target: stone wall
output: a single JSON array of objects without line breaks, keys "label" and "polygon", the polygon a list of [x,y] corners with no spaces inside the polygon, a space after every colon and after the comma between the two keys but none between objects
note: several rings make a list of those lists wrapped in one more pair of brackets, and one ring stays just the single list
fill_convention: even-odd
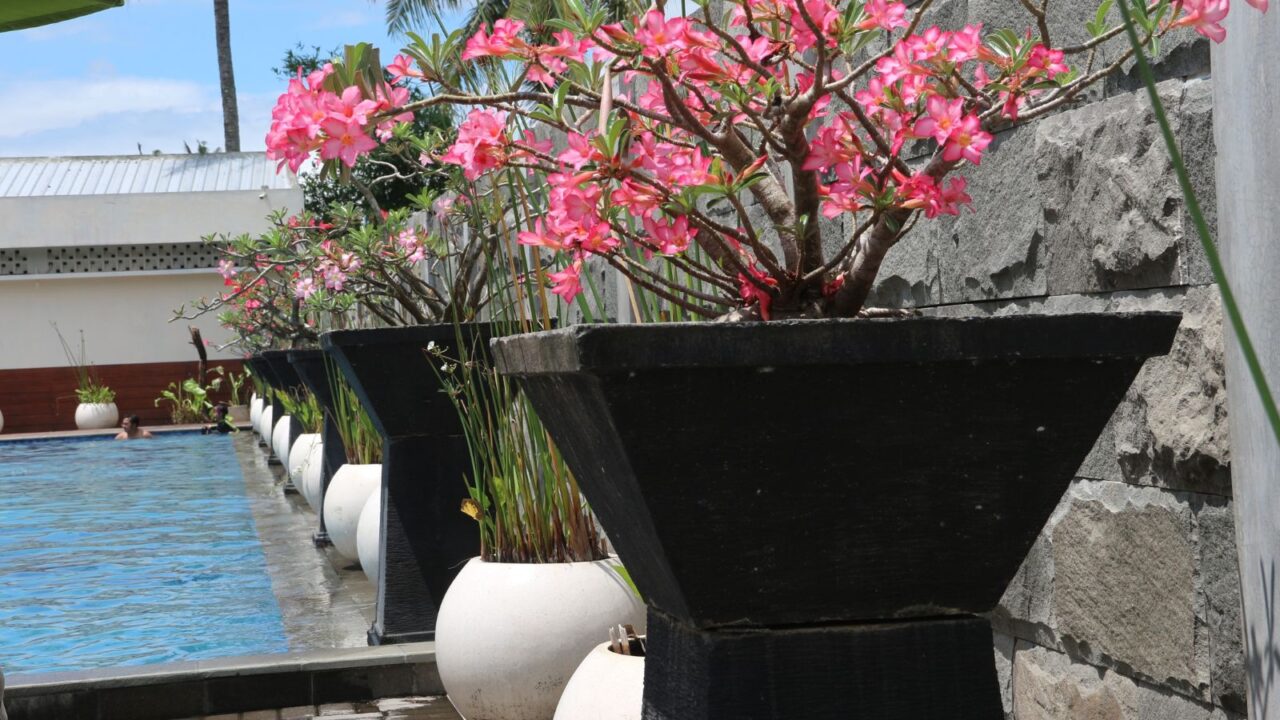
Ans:
[{"label": "stone wall", "polygon": [[[915,306],[936,314],[995,314],[1156,309],[1181,311],[1185,315],[1171,354],[1148,362],[1051,519],[992,618],[1007,715],[1020,720],[1238,719],[1246,712],[1239,612],[1239,587],[1231,502],[1220,304],[1146,96],[1131,76],[1121,74],[1068,110],[1002,132],[980,168],[965,168],[975,212],[922,223],[888,257],[871,300],[875,306]],[[1206,42],[1195,35],[1162,47],[1159,88],[1212,225],[1215,204],[1211,82]],[[988,29],[1024,21],[1016,0],[951,0],[934,10],[944,28],[983,21]],[[1065,21],[1088,17],[1096,4],[1065,0],[1050,16],[1057,46],[1084,38]],[[1123,47],[1112,43],[1099,54],[1098,64],[1116,57]]]}]

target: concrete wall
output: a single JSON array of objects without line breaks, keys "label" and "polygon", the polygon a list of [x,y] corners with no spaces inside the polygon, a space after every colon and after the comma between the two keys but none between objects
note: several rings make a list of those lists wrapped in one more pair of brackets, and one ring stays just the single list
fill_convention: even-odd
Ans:
[{"label": "concrete wall", "polygon": [[299,188],[287,190],[34,197],[0,198],[0,248],[50,247],[72,245],[107,245],[188,242],[199,242],[203,236],[217,231],[234,234],[266,230],[268,226],[266,219],[271,212],[284,208],[296,213],[302,209],[302,194]]},{"label": "concrete wall", "polygon": [[[201,296],[212,297],[224,290],[222,277],[212,270],[199,272],[80,275],[36,279],[0,278],[0,369],[51,367],[67,363],[51,323],[56,323],[70,344],[78,343],[78,332],[83,329],[89,361],[101,365],[196,360],[196,352],[191,346],[188,325],[200,326],[203,336],[215,345],[230,339],[212,315],[193,322],[168,322],[175,309]],[[230,358],[238,355],[216,352],[210,347],[210,358]]]},{"label": "concrete wall", "polygon": [[[1171,354],[1148,362],[1050,521],[995,614],[996,648],[1008,715],[1019,720],[1239,718],[1247,705],[1242,652],[1219,301],[1145,95],[1136,81],[1123,75],[1062,112],[1002,133],[980,168],[965,168],[975,212],[921,224],[888,258],[871,303],[878,306],[917,306],[932,314],[994,314],[1157,309],[1183,311],[1184,319]],[[1182,33],[1162,49],[1160,91],[1180,139],[1202,202],[1215,216],[1212,92],[1206,40]],[[950,0],[936,7],[936,22],[948,28],[975,21],[999,28],[1025,16],[1016,0]],[[1077,42],[1096,3],[1064,0],[1049,10],[1055,45]],[[1119,50],[1107,47],[1099,63]]]},{"label": "concrete wall", "polygon": [[[1229,43],[1214,48],[1216,120],[1218,149],[1220,234],[1226,272],[1273,395],[1280,386],[1280,295],[1275,278],[1280,274],[1280,217],[1274,209],[1280,194],[1280,149],[1274,119],[1280,111],[1280,21],[1274,8],[1264,19],[1243,6],[1227,20]],[[1235,494],[1243,594],[1244,632],[1249,650],[1246,666],[1250,692],[1250,717],[1254,720],[1280,719],[1280,641],[1275,628],[1280,592],[1275,584],[1280,543],[1280,451],[1234,336],[1229,334],[1227,354]]]}]

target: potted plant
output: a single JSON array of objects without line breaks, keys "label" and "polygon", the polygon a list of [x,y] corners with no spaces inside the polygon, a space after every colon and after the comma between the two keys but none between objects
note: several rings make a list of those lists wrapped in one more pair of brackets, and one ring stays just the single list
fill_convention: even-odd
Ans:
[{"label": "potted plant", "polygon": [[[1044,12],[1028,4],[1035,29],[1024,34],[975,26],[920,29],[929,3],[748,1],[707,4],[692,18],[668,18],[660,9],[610,24],[601,8],[570,0],[548,31],[507,17],[469,37],[418,39],[388,67],[395,76],[431,84],[426,100],[396,104],[388,88],[335,73],[290,86],[268,140],[269,153],[294,163],[314,152],[336,164],[333,137],[300,131],[329,94],[357,87],[370,106],[367,122],[347,123],[342,132],[376,134],[405,111],[449,103],[474,106],[442,161],[460,167],[469,181],[512,196],[522,244],[545,252],[551,291],[568,300],[582,296],[591,261],[604,262],[675,310],[730,322],[569,328],[495,340],[496,367],[520,380],[650,603],[644,716],[655,718],[778,717],[991,718],[1001,713],[985,614],[994,606],[1075,470],[1146,357],[1167,352],[1179,318],[1163,314],[985,318],[899,318],[864,306],[883,258],[917,225],[969,204],[962,168],[980,162],[998,128],[1053,112],[1129,61],[1128,51],[1093,69],[1093,51],[1122,30],[1107,23],[1107,2],[1087,24],[1092,39],[1072,48],[1053,47]],[[1219,13],[1164,2],[1138,6],[1141,41],[1150,44],[1183,26],[1220,41]],[[519,70],[474,94],[460,76],[465,60],[488,58]],[[1070,69],[1067,53],[1087,56],[1084,69]]]},{"label": "potted plant", "polygon": [[115,427],[119,420],[119,412],[114,402],[116,393],[101,382],[92,366],[87,360],[83,331],[80,332],[80,343],[78,351],[72,349],[55,325],[54,328],[69,364],[74,369],[77,385],[75,393],[79,403],[75,412],[75,422],[78,429],[101,429]]},{"label": "potted plant", "polygon": [[633,628],[621,626],[610,630],[611,640],[595,647],[574,672],[561,697],[553,720],[641,720],[643,697],[644,663],[644,638],[636,635]]},{"label": "potted plant", "polygon": [[332,388],[334,418],[346,455],[346,463],[337,469],[323,498],[323,512],[325,526],[334,549],[342,558],[351,561],[359,561],[357,542],[359,519],[368,499],[382,483],[382,439],[356,395],[340,373],[331,371],[329,375]]},{"label": "potted plant", "polygon": [[191,424],[205,422],[209,417],[209,413],[214,407],[210,399],[211,393],[216,392],[221,385],[221,378],[214,378],[208,386],[201,386],[198,381],[192,378],[188,378],[180,383],[172,382],[153,402],[154,407],[159,407],[162,402],[169,404],[170,419],[173,424]]},{"label": "potted plant", "polygon": [[312,449],[303,467],[300,491],[306,501],[317,513],[318,525],[312,539],[319,547],[330,544],[322,513],[324,493],[333,475],[346,461],[346,455],[334,415],[334,402],[329,374],[331,367],[322,350],[290,350],[288,357],[302,381],[318,404],[321,416],[321,439]]},{"label": "potted plant", "polygon": [[251,416],[251,409],[241,391],[249,377],[247,372],[240,373],[226,372],[222,366],[218,366],[213,369],[220,377],[226,377],[228,389],[228,410],[231,420],[236,423],[243,423],[250,422]]},{"label": "potted plant", "polygon": [[306,386],[300,386],[286,393],[281,397],[286,413],[298,427],[299,433],[289,447],[286,467],[290,481],[302,492],[304,473],[313,456],[320,456],[316,449],[322,441],[323,415],[316,397]]},{"label": "potted plant", "polygon": [[644,627],[644,606],[606,550],[604,539],[563,458],[526,400],[511,381],[498,375],[482,352],[460,339],[453,344],[460,354],[451,357],[439,347],[431,347],[445,390],[457,409],[470,452],[469,497],[463,508],[480,526],[480,555],[469,562],[449,587],[440,606],[435,635],[438,669],[449,699],[463,716],[493,720],[533,720],[552,717],[566,683],[605,629],[622,622]]}]

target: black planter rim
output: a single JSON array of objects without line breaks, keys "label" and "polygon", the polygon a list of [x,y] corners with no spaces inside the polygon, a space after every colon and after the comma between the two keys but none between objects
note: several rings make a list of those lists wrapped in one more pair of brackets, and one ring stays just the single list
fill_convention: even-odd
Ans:
[{"label": "black planter rim", "polygon": [[[388,345],[411,342],[436,340],[440,337],[441,330],[455,328],[455,323],[442,322],[425,324],[383,328],[356,329],[328,331],[321,335],[320,344],[324,350],[353,346]],[[490,322],[465,322],[458,324],[469,328],[486,328],[492,326]]]},{"label": "black planter rim", "polygon": [[1144,358],[1168,352],[1181,312],[1135,312],[953,317],[924,316],[887,319],[836,319],[725,323],[589,324],[493,339],[492,346],[499,371],[518,376],[658,368],[778,367],[1019,360],[1023,359]]}]

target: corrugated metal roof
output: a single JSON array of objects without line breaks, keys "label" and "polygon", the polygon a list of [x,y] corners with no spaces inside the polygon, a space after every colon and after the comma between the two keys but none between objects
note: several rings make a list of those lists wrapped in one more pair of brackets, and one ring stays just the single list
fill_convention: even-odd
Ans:
[{"label": "corrugated metal roof", "polygon": [[0,197],[23,197],[235,191],[297,188],[296,178],[287,169],[277,175],[275,162],[259,152],[205,154],[26,158],[0,158]]}]

